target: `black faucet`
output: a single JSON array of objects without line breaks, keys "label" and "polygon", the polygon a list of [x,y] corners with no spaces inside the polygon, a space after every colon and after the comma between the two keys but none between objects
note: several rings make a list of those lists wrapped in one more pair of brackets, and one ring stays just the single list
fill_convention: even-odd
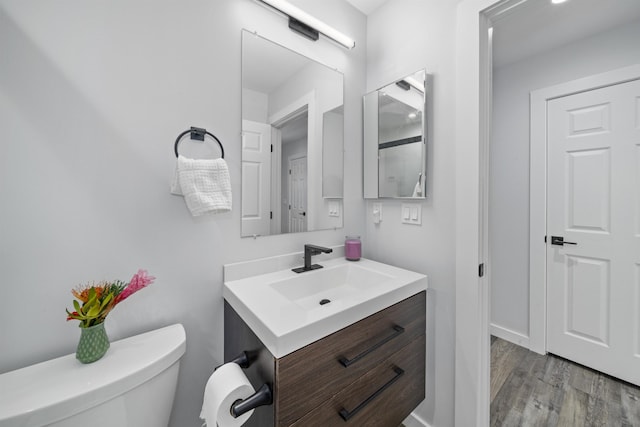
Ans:
[{"label": "black faucet", "polygon": [[304,266],[302,267],[292,269],[293,272],[299,273],[313,270],[318,269],[323,267],[318,264],[311,264],[311,258],[313,255],[317,255],[321,253],[331,253],[333,249],[329,248],[323,247],[310,244],[304,244]]}]

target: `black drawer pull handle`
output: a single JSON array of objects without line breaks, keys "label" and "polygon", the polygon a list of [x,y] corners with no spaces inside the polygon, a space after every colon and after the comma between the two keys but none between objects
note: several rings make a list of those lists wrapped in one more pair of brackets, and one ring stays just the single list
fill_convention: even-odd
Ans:
[{"label": "black drawer pull handle", "polygon": [[401,377],[405,372],[404,370],[398,367],[394,367],[393,371],[397,374],[393,378],[356,407],[353,411],[350,412],[343,408],[339,411],[339,415],[341,416],[344,421],[347,421],[355,415],[373,400],[379,395],[383,392]]},{"label": "black drawer pull handle", "polygon": [[345,367],[347,367],[354,363],[363,358],[383,345],[402,334],[405,330],[404,328],[396,324],[393,328],[395,332],[376,344],[370,348],[359,354],[352,359],[348,359],[343,356],[338,359],[341,364]]}]

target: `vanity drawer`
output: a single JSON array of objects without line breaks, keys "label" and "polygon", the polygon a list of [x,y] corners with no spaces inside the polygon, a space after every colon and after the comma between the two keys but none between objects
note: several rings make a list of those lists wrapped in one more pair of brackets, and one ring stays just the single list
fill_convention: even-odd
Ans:
[{"label": "vanity drawer", "polygon": [[[425,334],[426,293],[422,292],[411,297],[328,336],[276,361],[275,409],[277,426],[289,426],[352,384],[363,375],[417,338]],[[420,353],[424,354],[424,347]],[[424,364],[424,356],[421,363]]]},{"label": "vanity drawer", "polygon": [[398,426],[425,397],[425,335],[422,335],[360,378],[327,402],[315,409],[292,425],[296,427],[353,426],[381,427]]}]

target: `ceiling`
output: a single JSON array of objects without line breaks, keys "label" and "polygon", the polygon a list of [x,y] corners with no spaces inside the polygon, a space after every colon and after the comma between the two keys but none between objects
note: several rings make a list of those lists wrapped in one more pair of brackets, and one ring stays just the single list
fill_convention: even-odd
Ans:
[{"label": "ceiling", "polygon": [[494,67],[503,66],[543,52],[578,40],[640,19],[640,0],[569,0],[563,4],[554,5],[548,0],[528,0],[521,5],[510,10],[493,23],[493,51]]},{"label": "ceiling", "polygon": [[[640,19],[640,0],[569,0],[563,4],[553,5],[550,0],[527,0],[521,5],[506,13],[494,23],[494,66],[502,66],[578,40]],[[368,16],[389,0],[346,0]]]},{"label": "ceiling", "polygon": [[346,0],[351,4],[366,15],[370,14],[380,7],[384,3],[391,0]]}]

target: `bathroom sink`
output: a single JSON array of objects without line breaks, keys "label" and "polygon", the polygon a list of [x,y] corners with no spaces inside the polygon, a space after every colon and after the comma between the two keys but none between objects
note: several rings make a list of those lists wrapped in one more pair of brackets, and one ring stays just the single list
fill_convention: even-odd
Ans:
[{"label": "bathroom sink", "polygon": [[338,302],[351,298],[357,298],[369,289],[379,285],[385,281],[393,279],[390,275],[354,264],[349,263],[315,271],[308,275],[298,274],[294,277],[272,283],[268,285],[281,295],[304,309],[312,310],[322,305]]},{"label": "bathroom sink", "polygon": [[338,259],[321,262],[324,268],[298,274],[287,269],[224,282],[223,297],[248,325],[274,356],[279,358],[426,289],[427,280],[425,275],[366,259],[355,262]]}]

